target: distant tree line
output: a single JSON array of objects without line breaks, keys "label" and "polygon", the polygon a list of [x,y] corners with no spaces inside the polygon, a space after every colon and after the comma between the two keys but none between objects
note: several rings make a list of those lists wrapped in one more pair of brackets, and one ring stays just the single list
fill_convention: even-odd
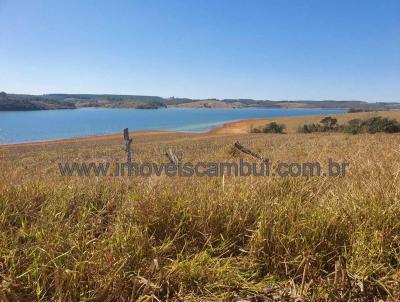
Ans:
[{"label": "distant tree line", "polygon": [[297,131],[301,133],[326,132],[341,132],[354,134],[365,133],[377,133],[381,132],[388,133],[396,133],[400,132],[400,123],[395,119],[391,119],[384,117],[379,116],[365,119],[353,119],[342,125],[339,125],[336,118],[329,117],[324,118],[317,124],[306,124],[302,126]]},{"label": "distant tree line", "polygon": [[[0,110],[36,110],[59,109],[69,109],[85,107],[127,108],[148,109],[153,109],[200,101],[205,101],[201,99],[180,98],[174,97],[167,98],[156,96],[134,95],[94,94],[64,94],[60,93],[56,94],[31,95],[21,94],[7,94],[1,91],[0,96]],[[360,111],[383,110],[400,109],[400,103],[370,103],[363,101],[336,101],[332,100],[318,101],[303,100],[287,101],[258,100],[250,99],[220,99],[210,98],[206,100],[212,100],[224,103],[231,106],[244,108],[248,107],[273,108],[290,108],[294,104],[303,108],[350,108],[351,112]]]},{"label": "distant tree line", "polygon": [[61,109],[75,109],[76,107],[74,103],[69,101],[65,101],[61,102],[57,100],[51,99],[47,99],[38,96],[22,95],[7,94],[4,92],[0,92],[0,111],[17,111],[38,110]]},{"label": "distant tree line", "polygon": [[39,110],[62,109],[73,109],[85,107],[125,108],[148,109],[167,108],[167,104],[163,102],[163,98],[159,97],[147,96],[112,95],[101,95],[79,94],[50,94],[37,96],[35,95],[9,94],[0,91],[0,111],[18,111]]}]

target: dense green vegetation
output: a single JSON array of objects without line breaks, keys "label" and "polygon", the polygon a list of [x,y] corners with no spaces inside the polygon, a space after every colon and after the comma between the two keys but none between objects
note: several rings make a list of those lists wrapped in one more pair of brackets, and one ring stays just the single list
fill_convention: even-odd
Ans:
[{"label": "dense green vegetation", "polygon": [[375,133],[380,132],[391,133],[395,133],[400,132],[400,124],[397,120],[393,119],[384,118],[384,117],[379,116],[368,119],[364,120],[356,119],[351,120],[344,126],[343,131],[355,134],[360,133]]},{"label": "dense green vegetation", "polygon": [[126,108],[149,109],[155,109],[165,107],[167,106],[163,98],[150,96],[110,95],[71,94],[51,94],[38,96],[30,95],[8,94],[1,92],[0,95],[0,111],[38,110],[61,109],[73,109],[85,107]]},{"label": "dense green vegetation", "polygon": [[56,99],[46,99],[42,97],[37,96],[17,95],[11,94],[7,94],[4,92],[0,92],[0,111],[15,111],[36,110],[59,109],[75,109],[76,107],[74,103],[70,101],[65,100],[61,101]]},{"label": "dense green vegetation", "polygon": [[400,123],[395,119],[390,119],[385,117],[377,116],[362,120],[360,119],[353,119],[342,125],[337,124],[337,119],[331,117],[327,117],[321,120],[318,124],[314,123],[310,124],[306,124],[298,128],[298,132],[304,133],[323,132],[343,132],[355,134],[362,133],[370,133],[372,134],[380,132],[389,133],[395,133],[400,132]]}]

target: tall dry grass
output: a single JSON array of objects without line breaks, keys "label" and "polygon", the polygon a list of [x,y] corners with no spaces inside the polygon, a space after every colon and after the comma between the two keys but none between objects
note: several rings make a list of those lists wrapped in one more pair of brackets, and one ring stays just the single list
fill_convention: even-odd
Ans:
[{"label": "tall dry grass", "polygon": [[138,161],[151,160],[159,162],[166,161],[164,151],[171,146],[183,151],[185,161],[236,161],[247,156],[230,151],[236,140],[273,161],[299,162],[318,161],[325,163],[329,158],[350,163],[349,173],[344,177],[225,177],[223,186],[221,178],[195,177],[191,178],[137,177],[111,178],[107,177],[62,177],[58,175],[57,162],[69,160],[113,160],[124,157],[121,142],[44,145],[34,148],[21,146],[0,148],[0,300],[9,301],[190,301],[289,301],[293,300],[316,301],[395,301],[400,292],[400,136],[383,134],[371,135],[328,134],[270,134],[226,135],[171,135],[154,138],[137,138],[134,142],[134,159]]}]

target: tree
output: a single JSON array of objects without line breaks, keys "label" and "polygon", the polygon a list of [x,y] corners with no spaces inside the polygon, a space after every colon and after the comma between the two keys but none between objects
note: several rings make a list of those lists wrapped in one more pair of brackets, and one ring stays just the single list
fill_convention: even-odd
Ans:
[{"label": "tree", "polygon": [[329,130],[331,130],[336,127],[337,123],[337,119],[335,118],[331,118],[333,117],[329,116],[324,118],[319,122],[322,124]]},{"label": "tree", "polygon": [[271,122],[271,123],[266,125],[263,132],[266,133],[284,133],[284,129],[286,128],[284,124],[279,124],[275,122]]}]

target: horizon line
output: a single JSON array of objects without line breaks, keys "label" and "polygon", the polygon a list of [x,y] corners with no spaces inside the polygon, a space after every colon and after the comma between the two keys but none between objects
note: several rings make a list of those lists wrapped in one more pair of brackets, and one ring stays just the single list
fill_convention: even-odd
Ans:
[{"label": "horizon line", "polygon": [[109,96],[113,95],[120,96],[138,96],[155,97],[159,97],[165,99],[173,99],[171,98],[180,99],[190,99],[194,101],[213,100],[221,101],[226,100],[248,100],[261,101],[284,102],[299,102],[304,101],[327,102],[331,101],[340,102],[355,102],[378,103],[400,103],[400,100],[396,101],[386,101],[378,100],[374,101],[362,99],[341,99],[327,98],[309,99],[305,98],[297,99],[273,99],[265,98],[237,97],[223,97],[225,98],[209,97],[204,98],[192,97],[170,96],[169,97],[153,94],[141,94],[119,93],[87,93],[89,92],[81,93],[53,92],[43,93],[25,93],[7,92],[1,89],[0,92],[3,92],[7,94],[20,95],[44,96],[47,95],[100,95]]}]

